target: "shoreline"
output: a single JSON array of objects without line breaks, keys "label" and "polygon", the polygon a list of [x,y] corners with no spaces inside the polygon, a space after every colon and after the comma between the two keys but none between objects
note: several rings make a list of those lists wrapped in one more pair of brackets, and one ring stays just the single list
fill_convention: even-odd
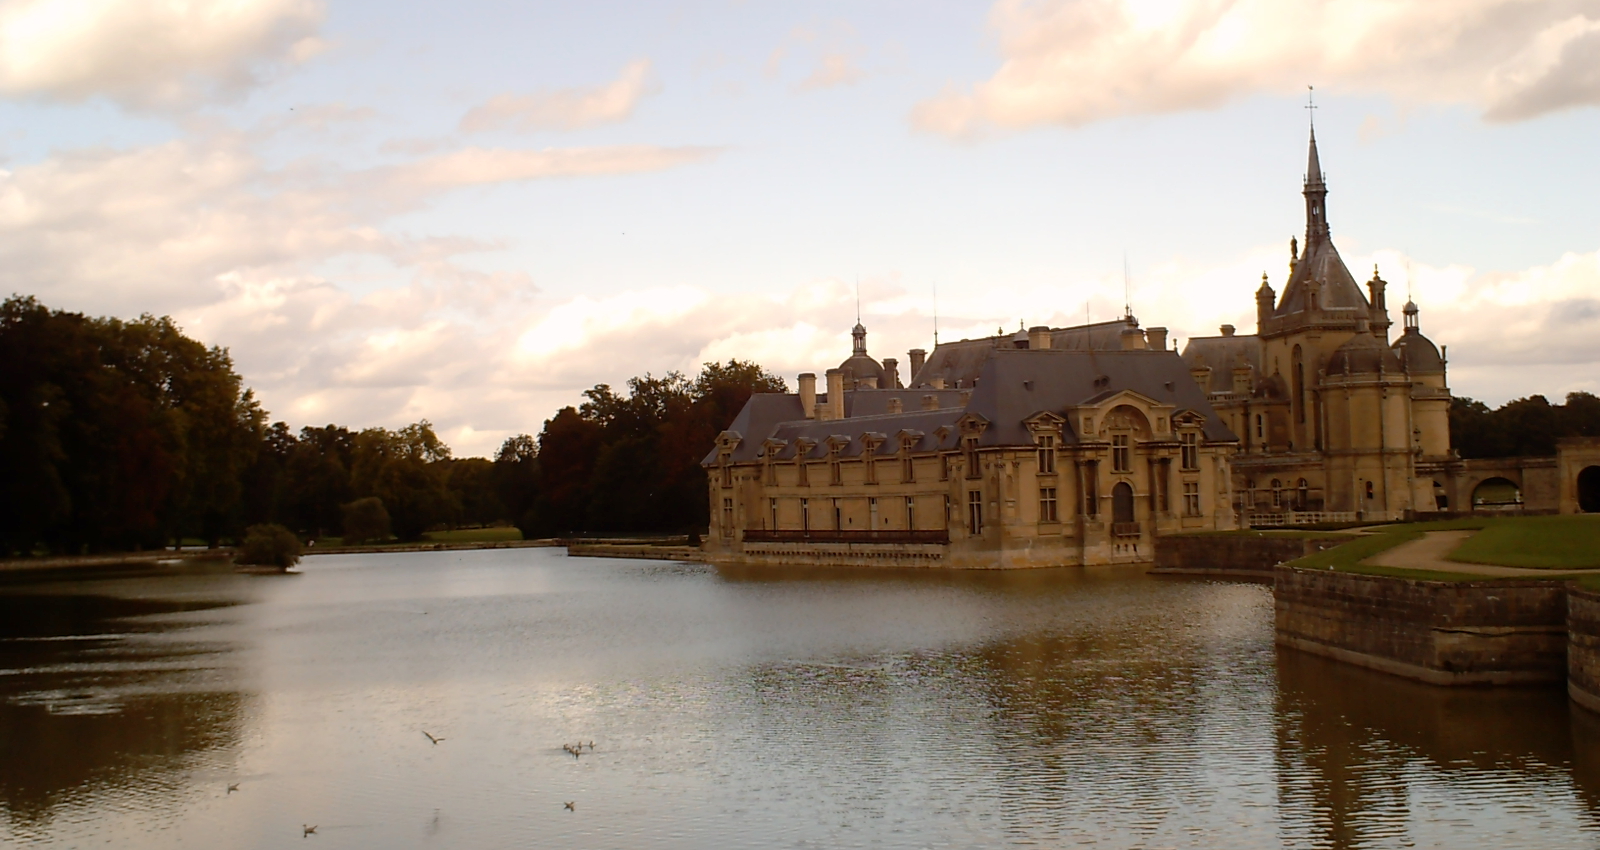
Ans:
[{"label": "shoreline", "polygon": [[[234,547],[220,547],[213,549],[157,550],[89,555],[0,559],[0,574],[105,568],[197,561],[215,561],[232,560]],[[512,541],[427,542],[372,547],[344,546],[318,548],[309,546],[302,551],[302,556],[374,553],[446,551],[523,548],[550,548],[566,545],[555,538]]]}]

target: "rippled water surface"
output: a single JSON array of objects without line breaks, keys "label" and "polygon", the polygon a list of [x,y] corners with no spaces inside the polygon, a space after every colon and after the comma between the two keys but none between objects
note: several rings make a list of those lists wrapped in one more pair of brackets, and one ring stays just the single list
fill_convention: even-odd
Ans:
[{"label": "rippled water surface", "polygon": [[[32,846],[727,848],[766,847],[1597,847],[1600,835],[1600,722],[1569,706],[1561,689],[1444,691],[1274,648],[1269,587],[1079,571],[982,574],[715,570],[697,565],[567,558],[557,549],[308,558],[301,576],[256,577],[198,570],[0,584],[0,840]],[[561,747],[582,740],[595,748],[575,758]]]}]

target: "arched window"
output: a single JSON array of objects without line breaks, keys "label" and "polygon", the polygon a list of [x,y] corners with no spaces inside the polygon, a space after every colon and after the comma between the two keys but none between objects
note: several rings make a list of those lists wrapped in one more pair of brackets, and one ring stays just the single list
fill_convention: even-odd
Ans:
[{"label": "arched window", "polygon": [[1297,481],[1298,491],[1298,508],[1301,510],[1307,510],[1309,503],[1309,489],[1307,480],[1302,478]]},{"label": "arched window", "polygon": [[1112,493],[1113,523],[1134,523],[1134,493],[1132,487],[1126,482],[1119,482],[1114,487]]}]

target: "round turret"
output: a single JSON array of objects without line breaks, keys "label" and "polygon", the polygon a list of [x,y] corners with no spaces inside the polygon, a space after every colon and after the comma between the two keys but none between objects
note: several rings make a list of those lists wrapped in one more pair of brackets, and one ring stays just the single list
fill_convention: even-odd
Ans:
[{"label": "round turret", "polygon": [[1328,361],[1325,371],[1331,379],[1344,374],[1376,374],[1382,372],[1401,373],[1404,367],[1396,353],[1385,346],[1370,333],[1358,333],[1334,351]]}]

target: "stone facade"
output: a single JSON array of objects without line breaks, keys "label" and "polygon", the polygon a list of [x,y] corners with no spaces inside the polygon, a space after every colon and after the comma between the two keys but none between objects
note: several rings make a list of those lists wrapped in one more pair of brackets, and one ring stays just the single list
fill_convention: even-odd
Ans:
[{"label": "stone facade", "polygon": [[[1130,324],[1135,333],[1116,333],[1117,350],[1051,349],[1048,328],[1021,343],[999,336],[949,380],[912,389],[873,386],[850,366],[828,371],[826,392],[818,394],[814,375],[801,375],[799,393],[755,395],[706,458],[712,521],[704,550],[711,561],[978,569],[1151,563],[1156,536],[1183,531],[1234,527],[1228,460],[1238,441],[1219,421],[1174,351],[1148,345],[1147,333]],[[865,356],[864,331],[858,324],[853,359]],[[937,348],[929,363],[949,363]]]},{"label": "stone facade", "polygon": [[1569,587],[1567,601],[1567,623],[1569,634],[1567,658],[1568,686],[1569,694],[1575,702],[1591,711],[1600,712],[1600,593],[1574,585]]},{"label": "stone facade", "polygon": [[1207,390],[1213,405],[1242,441],[1232,470],[1240,515],[1298,512],[1348,514],[1350,519],[1400,519],[1412,514],[1447,509],[1451,503],[1449,487],[1459,463],[1451,449],[1448,419],[1450,400],[1444,356],[1421,331],[1417,304],[1405,304],[1403,331],[1391,343],[1386,283],[1375,270],[1364,291],[1343,263],[1332,241],[1326,206],[1327,190],[1313,133],[1305,184],[1306,229],[1304,250],[1291,239],[1288,277],[1280,298],[1264,273],[1257,293],[1257,334],[1243,335],[1224,325],[1219,336],[1190,339],[1183,356],[1195,380]]},{"label": "stone facade", "polygon": [[1351,541],[1350,535],[1330,535],[1326,537],[1275,536],[1259,537],[1224,535],[1172,535],[1157,540],[1153,573],[1224,576],[1272,580],[1277,566],[1315,552],[1324,550]]}]

